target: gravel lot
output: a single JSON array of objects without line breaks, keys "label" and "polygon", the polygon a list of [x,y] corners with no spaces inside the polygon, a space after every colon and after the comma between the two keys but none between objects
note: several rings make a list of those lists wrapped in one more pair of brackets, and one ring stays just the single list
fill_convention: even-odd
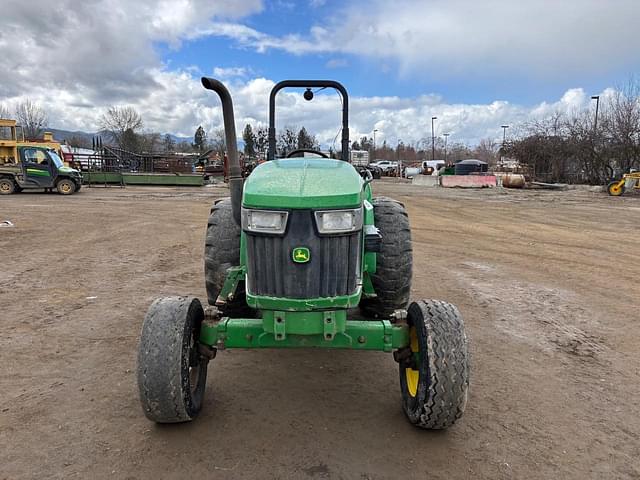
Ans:
[{"label": "gravel lot", "polygon": [[449,432],[421,432],[405,421],[400,406],[397,367],[388,353],[311,351],[224,351],[211,364],[203,414],[190,425],[157,426],[145,420],[139,404],[134,372],[138,337],[145,310],[156,296],[191,293],[205,299],[202,256],[206,218],[213,199],[227,194],[225,188],[86,188],[73,197],[31,192],[0,198],[0,221],[10,219],[16,226],[0,230],[0,478],[304,478],[358,479],[545,478],[640,478],[640,238],[640,195],[612,198],[598,192],[572,192],[426,189],[384,180],[373,184],[376,192],[405,202],[412,222],[414,249],[413,298],[440,298],[457,304],[466,320],[472,353],[471,393],[466,414]]}]

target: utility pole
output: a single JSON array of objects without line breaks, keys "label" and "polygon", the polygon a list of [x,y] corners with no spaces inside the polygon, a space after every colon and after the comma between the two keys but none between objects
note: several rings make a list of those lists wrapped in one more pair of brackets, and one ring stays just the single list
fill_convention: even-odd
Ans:
[{"label": "utility pole", "polygon": [[435,160],[435,145],[434,126],[434,121],[438,118],[434,116],[431,118],[432,134],[432,161]]},{"label": "utility pole", "polygon": [[449,133],[443,133],[443,135],[445,138],[444,156],[444,160],[446,166],[447,164],[447,148],[448,136],[451,134]]}]

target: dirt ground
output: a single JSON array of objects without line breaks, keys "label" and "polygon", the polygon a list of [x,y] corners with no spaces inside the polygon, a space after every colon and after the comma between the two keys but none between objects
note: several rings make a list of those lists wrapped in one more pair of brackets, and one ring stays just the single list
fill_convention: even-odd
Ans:
[{"label": "dirt ground", "polygon": [[639,195],[612,199],[603,193],[531,191],[467,191],[423,188],[389,182],[375,182],[375,191],[405,201],[412,222],[414,249],[413,298],[441,298],[457,304],[465,318],[472,351],[471,393],[465,417],[448,432],[422,432],[406,422],[401,411],[397,367],[388,353],[316,351],[222,351],[211,365],[203,413],[194,423],[159,427],[146,420],[139,405],[135,376],[137,341],[145,310],[156,296],[191,293],[205,299],[203,275],[203,241],[208,209],[214,198],[225,195],[225,188],[88,188],[71,197],[32,192],[0,198],[0,220],[12,220],[14,228],[0,228],[0,479],[39,478],[323,478],[340,479],[563,478],[640,478],[640,282]]}]

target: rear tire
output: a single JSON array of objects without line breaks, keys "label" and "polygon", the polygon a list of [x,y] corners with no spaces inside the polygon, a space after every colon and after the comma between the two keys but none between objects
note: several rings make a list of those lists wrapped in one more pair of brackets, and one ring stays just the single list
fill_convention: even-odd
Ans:
[{"label": "rear tire", "polygon": [[204,315],[202,307],[198,299],[190,297],[167,297],[155,300],[149,308],[143,324],[139,348],[137,377],[141,403],[147,418],[158,423],[174,423],[190,421],[196,417],[202,408],[207,373],[208,359],[198,353],[198,343],[200,330]]},{"label": "rear tire", "polygon": [[[205,278],[208,301],[209,305],[215,305],[217,299],[224,284],[228,268],[240,265],[240,245],[241,227],[234,222],[231,201],[228,197],[213,204],[208,221],[205,243]],[[227,300],[226,304],[218,307],[223,315],[233,317],[254,317],[254,312],[246,303],[246,294],[244,281],[239,281],[233,300]]]},{"label": "rear tire", "polygon": [[58,193],[64,195],[69,195],[73,194],[76,190],[76,183],[69,179],[63,178],[56,183],[56,188]]},{"label": "rear tire", "polygon": [[406,308],[410,298],[412,274],[412,249],[409,219],[403,204],[387,197],[373,198],[375,225],[379,230],[382,237],[381,250],[376,256],[377,260],[376,273],[371,275],[372,283],[377,296],[373,298],[362,300],[360,306],[365,315],[376,318],[388,318],[396,310]]},{"label": "rear tire", "polygon": [[13,194],[16,190],[16,185],[13,179],[11,178],[6,177],[2,177],[1,179],[0,177],[0,194],[3,195],[8,195]]},{"label": "rear tire", "polygon": [[[434,300],[424,300],[411,303],[408,310],[407,322],[410,327],[410,345],[408,355],[401,355],[405,360],[400,362],[400,383],[402,395],[403,409],[409,421],[420,428],[429,429],[444,429],[450,427],[463,415],[467,401],[469,385],[469,373],[468,344],[462,317],[455,306],[445,302]],[[417,354],[418,360],[412,355]]]}]

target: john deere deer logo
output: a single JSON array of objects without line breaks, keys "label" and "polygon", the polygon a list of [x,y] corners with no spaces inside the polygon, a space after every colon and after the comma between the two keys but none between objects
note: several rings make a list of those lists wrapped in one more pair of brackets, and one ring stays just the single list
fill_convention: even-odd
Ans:
[{"label": "john deere deer logo", "polygon": [[299,263],[304,263],[309,262],[310,258],[310,250],[306,247],[297,247],[292,250],[292,258],[294,262]]}]

